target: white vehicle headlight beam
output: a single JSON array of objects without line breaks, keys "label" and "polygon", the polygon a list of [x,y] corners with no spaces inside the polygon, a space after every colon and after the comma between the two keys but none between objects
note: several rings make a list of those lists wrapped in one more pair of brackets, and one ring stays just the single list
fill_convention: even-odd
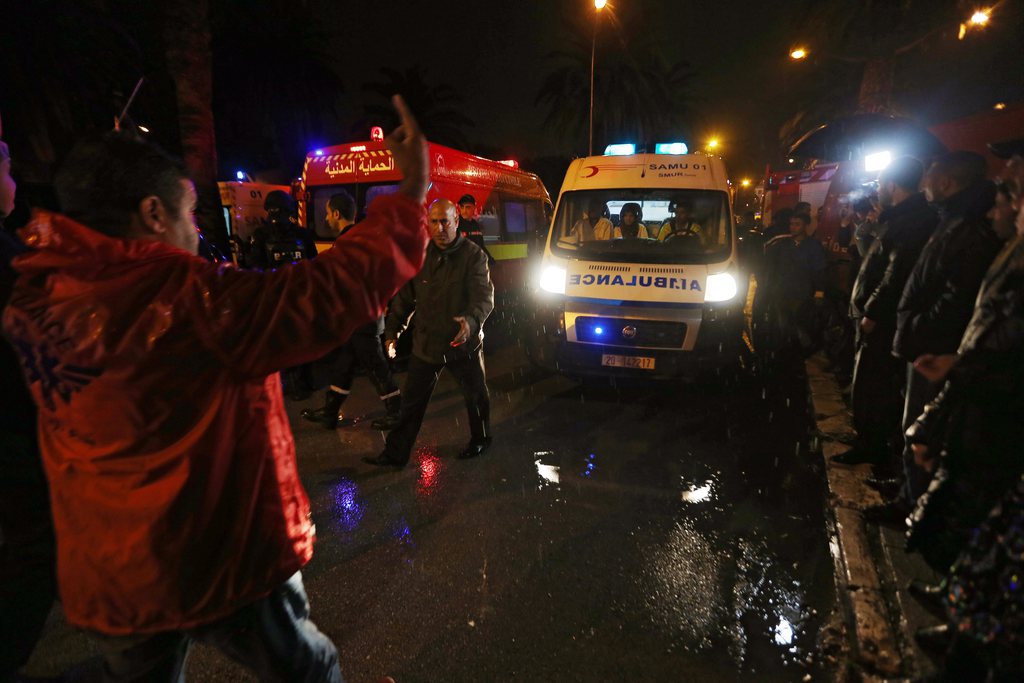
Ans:
[{"label": "white vehicle headlight beam", "polygon": [[735,297],[738,289],[736,279],[729,273],[716,273],[708,276],[706,281],[705,302],[718,302],[729,301]]},{"label": "white vehicle headlight beam", "polygon": [[539,283],[540,288],[545,291],[556,294],[564,294],[566,285],[566,269],[558,266],[549,265],[544,267],[541,273]]}]

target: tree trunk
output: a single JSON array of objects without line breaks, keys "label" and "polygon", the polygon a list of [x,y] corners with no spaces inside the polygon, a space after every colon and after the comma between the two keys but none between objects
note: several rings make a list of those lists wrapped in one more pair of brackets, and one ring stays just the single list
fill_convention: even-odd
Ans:
[{"label": "tree trunk", "polygon": [[894,68],[894,59],[890,57],[870,58],[865,64],[858,96],[858,111],[868,113],[888,113],[891,109],[891,102]]},{"label": "tree trunk", "polygon": [[218,171],[212,99],[212,56],[208,0],[163,0],[164,12],[163,19],[167,66],[175,85],[183,157],[195,183],[199,198],[197,217],[199,226],[208,239],[224,247],[227,243],[227,233],[221,208],[217,179]]}]

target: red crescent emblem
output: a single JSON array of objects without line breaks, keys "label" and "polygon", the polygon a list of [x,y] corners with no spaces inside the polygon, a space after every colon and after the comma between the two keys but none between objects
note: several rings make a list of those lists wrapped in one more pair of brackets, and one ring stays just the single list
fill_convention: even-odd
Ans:
[{"label": "red crescent emblem", "polygon": [[587,175],[581,176],[584,178],[589,178],[595,176],[599,171],[599,167],[591,165],[593,166],[586,166],[585,169],[591,169],[591,172]]}]

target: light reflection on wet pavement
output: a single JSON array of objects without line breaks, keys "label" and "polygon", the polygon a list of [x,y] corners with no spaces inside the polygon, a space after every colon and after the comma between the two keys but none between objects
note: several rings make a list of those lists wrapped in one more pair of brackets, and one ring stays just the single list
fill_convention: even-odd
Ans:
[{"label": "light reflection on wet pavement", "polygon": [[[339,646],[346,679],[359,682],[390,674],[400,681],[630,681],[648,678],[676,681],[791,681],[828,679],[815,658],[817,633],[834,606],[832,567],[823,520],[823,484],[802,443],[808,427],[804,384],[799,376],[730,390],[710,386],[588,387],[531,369],[516,346],[492,344],[487,357],[495,439],[490,452],[470,462],[454,459],[468,438],[462,396],[450,378],[442,375],[412,462],[402,471],[376,470],[359,460],[380,451],[384,441],[366,419],[335,433],[298,419],[299,411],[321,400],[289,405],[303,479],[311,498],[318,537],[314,559],[304,572],[315,621]],[[196,647],[189,663],[189,681],[251,680],[235,666],[206,648]],[[368,381],[358,378],[345,414],[368,419],[383,411]]]},{"label": "light reflection on wet pavement", "polygon": [[[316,621],[340,646],[347,676],[358,681],[389,673],[401,681],[476,680],[630,680],[653,675],[662,680],[799,680],[824,676],[814,658],[817,634],[833,603],[831,564],[822,518],[823,488],[800,442],[807,424],[800,380],[792,378],[788,393],[775,384],[742,392],[712,391],[706,387],[582,388],[566,378],[544,376],[528,368],[514,346],[489,353],[495,434],[494,448],[479,460],[464,462],[453,458],[467,438],[462,401],[455,384],[442,377],[414,458],[403,472],[370,471],[358,458],[380,449],[379,435],[364,429],[332,435],[295,423],[303,472],[312,499],[320,529],[315,559],[305,573]],[[356,386],[359,410],[377,411],[369,385]]]}]

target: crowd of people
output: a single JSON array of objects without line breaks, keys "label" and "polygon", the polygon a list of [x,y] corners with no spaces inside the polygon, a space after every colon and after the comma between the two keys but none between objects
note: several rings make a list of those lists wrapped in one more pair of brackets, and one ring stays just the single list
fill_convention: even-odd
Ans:
[{"label": "crowd of people", "polygon": [[[848,307],[856,339],[850,402],[856,435],[852,448],[832,458],[839,465],[872,464],[875,475],[867,481],[886,501],[863,510],[869,522],[907,528],[907,551],[918,553],[944,578],[937,586],[914,581],[908,589],[921,600],[946,609],[947,623],[917,632],[921,644],[945,654],[944,680],[1018,680],[1024,673],[1021,576],[1024,571],[1024,529],[1021,525],[1024,488],[1024,256],[1024,138],[990,146],[993,154],[1008,160],[999,180],[988,179],[986,158],[972,152],[952,151],[925,164],[913,157],[896,158],[878,177],[877,199],[862,198],[844,218],[843,226],[858,268]],[[792,352],[799,357],[816,349],[815,311],[825,300],[826,259],[822,246],[809,234],[809,205],[778,211],[765,232],[764,258],[758,266],[753,325],[755,342],[764,353]]]}]

